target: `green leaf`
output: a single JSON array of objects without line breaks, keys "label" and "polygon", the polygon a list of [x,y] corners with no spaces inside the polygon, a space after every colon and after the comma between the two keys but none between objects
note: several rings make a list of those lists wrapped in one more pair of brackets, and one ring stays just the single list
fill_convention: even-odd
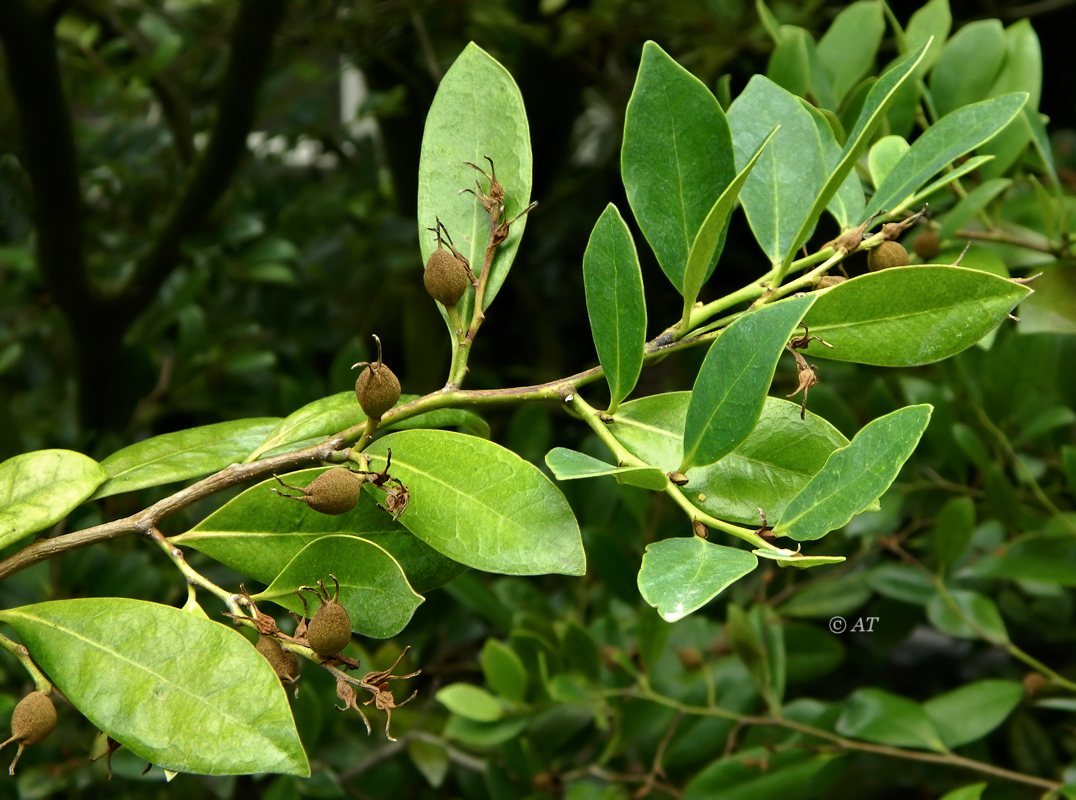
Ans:
[{"label": "green leaf", "polygon": [[753,571],[757,565],[757,558],[751,553],[740,549],[714,544],[693,535],[689,538],[671,538],[649,544],[644,553],[638,577],[639,590],[644,600],[656,609],[666,622],[675,622],[702,607],[729,585]]},{"label": "green leaf", "polygon": [[855,611],[871,598],[872,593],[865,583],[862,573],[849,573],[809,583],[780,605],[780,612],[787,616],[806,618],[825,618],[837,615],[846,615]]},{"label": "green leaf", "polygon": [[1012,580],[1025,580],[1076,588],[1076,539],[1070,533],[1038,533],[1023,536],[1006,545],[1005,549],[996,555],[988,555],[977,561],[971,569],[970,574],[976,577],[1001,578]]},{"label": "green leaf", "polygon": [[87,720],[140,757],[160,767],[179,772],[215,775],[273,772],[308,776],[310,772],[281,682],[267,662],[240,633],[226,626],[171,607],[128,598],[92,598],[48,602],[0,611],[0,617],[14,628],[46,674]]},{"label": "green leaf", "polygon": [[[853,171],[849,171],[843,182],[830,200],[826,208],[842,229],[849,227],[861,214],[866,202],[862,184],[857,173]],[[804,106],[812,114],[815,124],[824,161],[828,171],[837,168],[842,158],[842,148],[837,142],[833,128],[823,112],[804,101]]]},{"label": "green leaf", "polygon": [[714,203],[698,231],[692,243],[683,277],[684,319],[688,320],[692,308],[706,279],[712,272],[720,255],[723,245],[729,217],[738,200],[741,189],[761,155],[776,133],[775,128],[758,146],[751,157]]},{"label": "green leaf", "polygon": [[[321,515],[303,503],[279,497],[270,490],[279,487],[275,480],[267,480],[247,489],[190,530],[169,540],[175,544],[193,548],[245,575],[268,584],[309,544],[329,534],[357,535],[374,542],[390,552],[404,570],[412,586],[421,592],[440,586],[463,571],[463,567],[446,558],[406,531],[369,498],[365,498],[350,512],[340,515]],[[314,468],[282,476],[290,485],[305,486],[326,469]]]},{"label": "green leaf", "polygon": [[555,448],[546,454],[545,462],[557,479],[561,481],[606,476],[613,476],[618,483],[656,491],[663,491],[669,483],[666,474],[659,469],[629,466],[618,467],[577,451],[564,448]]},{"label": "green leaf", "polygon": [[[424,740],[410,739],[407,743],[407,752],[412,762],[433,789],[438,789],[442,786],[450,765],[450,757],[445,747],[437,743]],[[264,795],[265,800],[277,800]],[[295,800],[300,796],[296,791]]]},{"label": "green leaf", "polygon": [[340,585],[339,601],[347,611],[354,631],[365,636],[382,639],[392,637],[404,629],[423,600],[410,586],[400,565],[389,552],[370,540],[347,535],[326,535],[310,543],[287,565],[265,590],[254,596],[254,600],[271,600],[293,612],[313,614],[312,595],[307,596],[305,606],[296,593],[301,586],[314,586],[319,579],[331,590],[335,590],[335,584],[329,576],[334,576]]},{"label": "green leaf", "polygon": [[625,114],[624,138],[621,155],[621,170],[629,204],[664,273],[678,289],[684,285],[684,271],[690,247],[705,217],[735,173],[728,123],[718,102],[704,84],[677,63],[653,41],[644,44],[640,66]]},{"label": "green leaf", "polygon": [[957,231],[972,219],[1002,193],[1012,185],[1012,179],[998,178],[985,181],[966,194],[942,219],[942,225],[938,232],[939,238],[943,240],[952,238]]},{"label": "green leaf", "polygon": [[928,537],[932,549],[938,562],[944,569],[954,565],[967,548],[973,533],[975,522],[975,514],[974,501],[969,497],[959,497],[948,501],[937,514],[934,525]]},{"label": "green leaf", "polygon": [[812,342],[805,352],[807,356],[882,366],[917,366],[942,360],[969,347],[998,325],[1018,303],[1031,293],[1028,288],[998,276],[976,270],[945,266],[911,266],[864,274],[819,293],[817,300],[804,319],[812,335],[822,336],[833,348]]},{"label": "green leaf", "polygon": [[[716,760],[692,778],[684,789],[681,800],[811,800],[824,796],[840,775],[839,755],[781,751],[774,752],[767,748],[759,747],[742,750]],[[766,768],[760,769],[762,763]]]},{"label": "green leaf", "polygon": [[[888,70],[871,86],[855,123],[845,142],[840,158],[816,194],[807,214],[803,217],[781,260],[782,270],[787,271],[798,250],[808,239],[823,211],[844,184],[861,154],[867,147],[875,130],[880,123],[900,88],[922,60],[930,43],[928,42],[919,50],[904,57]],[[792,170],[800,168],[793,165]]]},{"label": "green leaf", "polygon": [[833,91],[839,104],[855,84],[872,70],[885,28],[881,3],[876,0],[862,0],[846,7],[837,16],[819,42],[817,50],[820,59],[826,67],[832,80]]},{"label": "green leaf", "polygon": [[632,392],[641,371],[646,340],[646,306],[640,265],[631,233],[616,207],[610,203],[596,222],[583,257],[583,271],[588,315],[597,353],[610,389],[610,413]]},{"label": "green leaf", "polygon": [[858,432],[849,445],[834,452],[823,467],[789,503],[773,533],[801,541],[818,539],[830,531],[844,526],[854,516],[880,497],[892,483],[904,463],[914,450],[929,421],[932,407],[926,404],[906,407],[874,420]]},{"label": "green leaf", "polygon": [[684,432],[684,456],[678,471],[685,472],[694,466],[711,464],[730,452],[748,436],[758,420],[780,356],[789,338],[815,300],[812,294],[787,299],[744,314],[723,331],[709,349],[698,374],[687,410]]},{"label": "green leaf", "polygon": [[987,782],[982,782],[958,788],[949,792],[942,796],[941,800],[981,800],[982,794],[988,786]]},{"label": "green leaf", "polygon": [[487,639],[480,656],[480,662],[486,682],[494,692],[507,700],[521,702],[525,699],[527,687],[527,672],[521,659],[511,647],[495,639]]},{"label": "green leaf", "polygon": [[334,394],[311,402],[291,413],[277,424],[246,460],[252,462],[274,449],[337,433],[362,422],[365,418],[353,390]]},{"label": "green leaf", "polygon": [[933,750],[945,753],[946,748],[933,722],[921,706],[905,698],[880,689],[866,688],[854,692],[848,699],[836,726],[837,732],[842,735],[880,744]]},{"label": "green leaf", "polygon": [[[785,400],[766,396],[761,416],[750,434],[730,453],[711,465],[692,468],[685,495],[692,504],[718,518],[749,524],[759,524],[758,507],[777,519],[788,503],[823,465],[833,451],[847,444],[848,440],[823,418],[811,413],[801,421],[799,405]],[[682,433],[691,395],[688,391],[642,397],[621,407],[609,429],[633,454],[666,473],[677,469],[682,460]]]},{"label": "green leaf", "polygon": [[983,638],[998,645],[1007,642],[1009,638],[1005,624],[995,603],[989,598],[976,592],[964,590],[951,590],[949,594],[952,601],[940,594],[932,598],[927,605],[927,615],[933,627],[956,638],[974,639]]},{"label": "green leaf", "polygon": [[[436,246],[435,238],[428,230],[440,217],[456,246],[477,273],[481,269],[489,232],[488,216],[476,198],[460,190],[474,188],[477,177],[487,189],[484,180],[465,161],[487,168],[486,156],[493,160],[498,180],[505,188],[505,218],[510,219],[523,211],[530,201],[532,162],[530,135],[524,104],[518,88],[508,71],[477,44],[470,42],[443,77],[426,118],[420,155],[417,215],[422,261],[426,262]],[[508,238],[497,248],[484,298],[484,308],[488,308],[505,280],[521,240],[527,218],[523,216],[512,224]],[[474,296],[470,290],[459,303],[460,317],[469,320]]]},{"label": "green leaf", "polygon": [[446,431],[399,431],[374,441],[365,452],[374,457],[375,468],[383,467],[386,450],[392,449],[391,475],[404,483],[410,490],[410,503],[399,521],[432,548],[460,563],[480,570],[516,575],[554,574],[583,575],[586,567],[579,526],[564,496],[544,474],[514,453],[490,441]]},{"label": "green leaf", "polygon": [[923,704],[923,708],[934,723],[947,747],[953,748],[968,744],[984,737],[1003,723],[1024,697],[1023,687],[1019,682],[1007,680],[982,680],[966,684],[954,690],[933,698]]},{"label": "green leaf", "polygon": [[909,604],[924,606],[936,592],[930,575],[910,564],[884,563],[868,571],[865,576],[868,586],[881,596]]},{"label": "green leaf", "polygon": [[972,22],[964,26],[947,42],[936,63],[930,77],[929,86],[934,105],[939,115],[945,115],[954,110],[989,96],[1006,57],[1006,46],[1005,35],[1000,21],[995,18]]},{"label": "green leaf", "polygon": [[496,722],[504,716],[505,708],[501,701],[480,687],[463,683],[454,683],[437,690],[435,696],[438,701],[452,712],[464,718],[478,722]]},{"label": "green leaf", "polygon": [[868,165],[872,181],[876,187],[880,186],[893,168],[908,151],[911,147],[902,136],[890,135],[879,139],[870,149],[868,157]]},{"label": "green leaf", "polygon": [[846,561],[844,556],[809,556],[789,550],[768,550],[758,549],[753,551],[755,555],[777,562],[780,567],[792,567],[803,569],[819,566],[825,566]]},{"label": "green leaf", "polygon": [[825,180],[827,170],[814,121],[799,99],[764,76],[756,75],[732,104],[728,115],[737,167],[742,169],[754,158],[761,143],[772,136],[772,140],[762,153],[740,192],[740,198],[755,238],[772,263],[778,263],[789,248],[798,228],[804,220]]},{"label": "green leaf", "polygon": [[863,219],[880,210],[891,210],[915,192],[934,175],[948,165],[993,137],[1014,118],[1027,101],[1027,93],[1018,92],[1004,95],[962,107],[948,114],[926,130],[912,145],[910,149],[892,169],[867,205]]},{"label": "green leaf", "polygon": [[930,0],[911,15],[905,34],[905,40],[909,50],[916,50],[933,38],[933,42],[917,70],[924,74],[933,66],[941,55],[952,24],[952,18],[948,0]]},{"label": "green leaf", "polygon": [[213,473],[233,463],[241,462],[277,425],[279,418],[254,418],[201,426],[149,438],[114,453],[100,463],[110,478],[97,491],[95,499],[144,488],[176,482]]},{"label": "green leaf", "polygon": [[986,177],[995,177],[1006,173],[1019,158],[1035,135],[1034,124],[1041,95],[1043,66],[1040,42],[1028,19],[1022,19],[1005,29],[1006,53],[1004,65],[988,95],[999,95],[1006,92],[1023,91],[1028,93],[1030,99],[1021,114],[993,139],[982,147],[982,152],[995,155],[995,161],[983,170]]},{"label": "green leaf", "polygon": [[890,214],[897,215],[907,209],[920,207],[935,194],[967,174],[971,173],[992,162],[994,156],[984,155],[978,155],[969,157],[948,171],[942,174],[912,195],[890,210]]},{"label": "green leaf", "polygon": [[13,457],[0,464],[0,547],[4,547],[61,520],[88,498],[107,479],[107,474],[97,462],[82,454],[67,450],[52,449],[31,452]]}]

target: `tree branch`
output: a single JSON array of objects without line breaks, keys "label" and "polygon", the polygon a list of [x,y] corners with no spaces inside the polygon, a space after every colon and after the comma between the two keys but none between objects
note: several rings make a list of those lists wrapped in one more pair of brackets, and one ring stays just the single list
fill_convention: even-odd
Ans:
[{"label": "tree branch", "polygon": [[71,119],[63,88],[57,56],[54,10],[25,0],[9,0],[0,14],[0,39],[3,43],[7,62],[6,72],[18,113],[18,124],[22,147],[22,164],[29,177],[33,192],[33,213],[39,266],[51,294],[72,324],[77,338],[81,332],[91,327],[102,300],[89,279],[82,241],[83,209]]},{"label": "tree branch", "polygon": [[285,16],[286,0],[241,0],[238,16],[232,30],[229,60],[222,83],[216,119],[206,148],[192,170],[156,239],[141,261],[121,296],[119,312],[123,318],[133,319],[154,296],[161,285],[178,263],[181,241],[201,225],[228,186],[246,148],[246,139],[255,119],[257,91],[271,56],[272,41]]}]

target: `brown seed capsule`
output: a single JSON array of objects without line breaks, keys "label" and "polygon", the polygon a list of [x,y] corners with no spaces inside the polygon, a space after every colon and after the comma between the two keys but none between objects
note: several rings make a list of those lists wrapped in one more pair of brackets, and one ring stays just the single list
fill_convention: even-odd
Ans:
[{"label": "brown seed capsule", "polygon": [[430,255],[424,271],[423,280],[427,292],[431,298],[447,307],[455,306],[462,297],[470,283],[466,268],[462,261],[452,253],[440,247]]},{"label": "brown seed capsule", "polygon": [[18,745],[18,751],[9,769],[9,774],[14,775],[19,760],[25,748],[42,740],[55,728],[57,720],[56,709],[48,695],[40,691],[34,691],[25,696],[15,707],[11,719],[11,737],[0,745],[0,749],[14,740]]},{"label": "brown seed capsule", "polygon": [[909,257],[907,251],[900,243],[893,241],[885,241],[870,250],[868,257],[868,268],[872,271],[877,271],[893,267],[905,266],[909,264]]},{"label": "brown seed capsule", "polygon": [[913,241],[913,250],[923,261],[928,262],[938,254],[940,243],[938,233],[928,230],[919,234]]},{"label": "brown seed capsule", "polygon": [[309,645],[314,652],[323,657],[335,655],[350,643],[352,630],[349,616],[345,608],[334,598],[324,599],[321,606],[310,621],[306,634]]},{"label": "brown seed capsule", "polygon": [[372,419],[379,419],[398,402],[401,392],[401,385],[395,374],[383,363],[380,339],[374,336],[378,352],[378,359],[375,363],[361,362],[351,368],[365,366],[356,381],[355,388],[356,396],[360,406],[365,414]]},{"label": "brown seed capsule", "polygon": [[820,278],[818,284],[818,288],[821,289],[828,288],[844,282],[849,279],[842,276],[825,275]]},{"label": "brown seed capsule", "polygon": [[284,649],[275,638],[260,635],[255,646],[258,651],[269,663],[282,681],[288,683],[292,683],[298,678],[299,665],[297,656],[292,652]]},{"label": "brown seed capsule", "polygon": [[285,483],[277,476],[277,480],[282,486],[302,492],[300,496],[288,495],[273,489],[279,495],[305,503],[318,512],[331,515],[343,514],[354,508],[359,501],[364,478],[342,466],[326,470],[305,487],[295,487]]}]

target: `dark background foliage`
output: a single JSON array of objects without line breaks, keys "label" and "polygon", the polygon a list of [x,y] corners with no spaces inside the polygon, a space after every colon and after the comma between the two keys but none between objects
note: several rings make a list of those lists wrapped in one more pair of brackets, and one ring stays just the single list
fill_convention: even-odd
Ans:
[{"label": "dark background foliage", "polygon": [[[771,47],[751,4],[740,0],[479,2],[109,2],[66,2],[56,32],[59,74],[51,74],[29,11],[45,4],[19,0],[0,12],[4,80],[0,85],[0,459],[42,447],[70,447],[99,457],[144,436],[222,420],[279,415],[352,384],[351,364],[369,356],[369,334],[378,332],[406,392],[422,394],[442,384],[449,356],[442,323],[422,288],[414,211],[423,121],[441,75],[469,39],[489,50],[516,78],[526,102],[534,148],[534,211],[511,276],[476,346],[469,381],[474,388],[534,383],[568,374],[594,363],[579,266],[592,223],[610,200],[627,209],[619,173],[620,131],[643,41],[652,38],[712,88],[728,73],[734,95],[764,66]],[[999,545],[1008,532],[1043,526],[1050,514],[1019,474],[1023,464],[1039,477],[1048,499],[1065,495],[1058,445],[1071,440],[1072,423],[1037,429],[1030,423],[1076,399],[1073,340],[1047,331],[1021,336],[1004,329],[991,351],[975,349],[946,364],[898,374],[827,363],[811,406],[847,433],[903,402],[929,400],[939,407],[904,493],[850,531],[842,550],[868,566],[899,561],[903,547],[929,559],[928,533],[942,503],[955,493],[975,499],[983,548]],[[651,538],[683,524],[670,509],[612,491],[569,488],[587,535],[592,574],[586,581],[465,578],[424,607],[404,637],[422,652],[424,700],[398,722],[399,730],[434,728],[432,692],[442,682],[475,676],[477,653],[487,636],[549,627],[548,619],[587,618],[606,654],[619,648],[662,680],[698,681],[682,652],[721,646],[717,611],[668,629],[643,610],[633,581],[643,543],[618,532],[643,528]],[[802,669],[797,693],[832,700],[868,684],[920,698],[997,670],[1006,654],[978,643],[922,633],[922,609],[866,587],[860,578],[822,575],[800,581],[844,602],[818,601],[822,614],[847,606],[884,617],[884,633],[848,642],[832,670]],[[140,797],[184,791],[199,796],[436,796],[408,760],[329,708],[332,688],[313,677],[296,703],[297,718],[316,769],[310,782],[180,777],[178,786],[134,782],[141,765],[118,758],[122,793]],[[121,542],[33,568],[0,586],[0,602],[10,606],[47,597],[121,595],[181,601],[175,576],[138,542]],[[546,776],[595,761],[608,735],[575,720],[567,703],[539,718],[534,734],[499,753],[485,771],[458,754],[447,785],[460,797],[503,796],[520,774]],[[1067,80],[1076,69],[1069,36],[1076,14],[1064,4],[953,3],[955,26],[980,17],[1031,18],[1044,46],[1044,100],[1063,177],[1072,189],[1076,108]],[[1049,664],[1072,664],[1073,597],[1009,583],[996,598],[1021,644]],[[1063,718],[1019,712],[1005,732],[975,744],[977,757],[1049,775],[1076,756],[1076,744]],[[115,795],[99,768],[82,763],[91,726],[70,720],[17,785],[22,797]],[[929,797],[955,784],[949,773],[866,757],[839,778],[842,796]],[[582,434],[549,407],[491,411],[494,437],[536,462],[553,444],[578,445]],[[647,768],[672,711],[629,705],[619,723],[626,746],[616,769]],[[764,266],[741,215],[706,300],[745,283]],[[667,761],[669,783],[680,784],[703,765],[691,739],[725,742],[724,722],[690,720]],[[679,299],[642,246],[652,335],[679,316]],[[700,353],[688,353],[645,371],[639,393],[689,388]],[[821,33],[841,4],[812,2],[772,5],[781,19]],[[354,65],[367,87],[364,103],[342,122],[342,65]],[[132,509],[156,496],[151,491],[83,513],[76,525]],[[18,697],[22,675],[4,659],[5,701]],[[949,434],[956,422],[971,429],[987,459]],[[743,676],[730,667],[722,691],[743,694]],[[35,221],[33,194],[53,204]],[[15,796],[15,781],[0,782],[0,796]],[[1007,661],[1001,672],[1019,679],[1021,667]],[[904,20],[918,4],[893,3]]]}]

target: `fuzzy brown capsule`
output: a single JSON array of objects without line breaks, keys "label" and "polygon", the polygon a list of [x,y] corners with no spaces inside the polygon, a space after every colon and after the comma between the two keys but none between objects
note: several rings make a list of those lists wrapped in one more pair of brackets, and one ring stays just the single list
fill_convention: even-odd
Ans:
[{"label": "fuzzy brown capsule", "polygon": [[292,652],[284,649],[276,639],[266,636],[259,636],[255,646],[258,651],[265,658],[281,680],[286,683],[292,683],[298,678],[299,664],[297,656]]},{"label": "fuzzy brown capsule", "polygon": [[287,495],[275,490],[278,495],[305,503],[318,512],[331,515],[343,514],[354,508],[359,500],[364,481],[363,477],[343,467],[338,467],[327,470],[305,487],[296,487],[285,483],[279,478],[275,479],[283,486],[303,493],[299,496]]},{"label": "fuzzy brown capsule", "polygon": [[470,282],[466,267],[462,261],[452,253],[439,247],[430,256],[426,265],[423,277],[424,286],[430,297],[446,307],[455,306],[463,296]]},{"label": "fuzzy brown capsule", "polygon": [[14,708],[11,719],[11,737],[0,745],[0,749],[13,741],[18,744],[18,751],[9,768],[9,774],[14,775],[19,760],[25,748],[39,742],[51,733],[56,726],[57,716],[55,707],[48,695],[40,691],[34,691],[25,696]]},{"label": "fuzzy brown capsule", "polygon": [[938,234],[933,231],[927,230],[919,234],[913,241],[913,251],[925,262],[929,262],[938,254],[940,247],[940,240]]},{"label": "fuzzy brown capsule", "polygon": [[377,346],[378,358],[376,362],[362,362],[355,364],[352,368],[364,367],[355,384],[356,397],[364,413],[372,419],[378,420],[398,402],[401,392],[401,385],[395,374],[383,363],[380,339],[375,334],[374,338]]},{"label": "fuzzy brown capsule", "polygon": [[870,250],[868,257],[868,268],[872,271],[877,271],[894,267],[905,266],[909,264],[909,256],[905,248],[899,242],[891,241],[885,241]]},{"label": "fuzzy brown capsule", "polygon": [[332,656],[344,649],[351,642],[351,621],[345,608],[334,597],[324,601],[309,623],[306,634],[309,645],[314,652],[323,657]]}]

